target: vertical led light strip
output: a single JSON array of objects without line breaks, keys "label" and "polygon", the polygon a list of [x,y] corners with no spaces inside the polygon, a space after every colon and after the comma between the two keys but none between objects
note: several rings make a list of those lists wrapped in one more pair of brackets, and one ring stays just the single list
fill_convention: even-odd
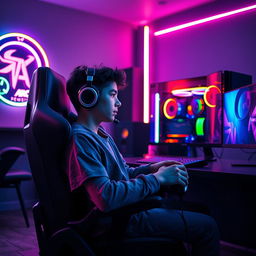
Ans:
[{"label": "vertical led light strip", "polygon": [[143,67],[144,65],[143,74],[143,96],[144,94],[143,101],[143,122],[145,123],[149,123],[149,26],[144,26],[144,60]]},{"label": "vertical led light strip", "polygon": [[205,18],[190,22],[176,26],[171,27],[169,28],[154,32],[154,35],[157,36],[163,35],[169,33],[189,27],[200,24],[215,20],[229,16],[237,14],[254,9],[256,8],[256,5],[252,5],[247,7],[246,7],[223,13]]},{"label": "vertical led light strip", "polygon": [[159,118],[160,112],[160,95],[161,94],[157,93],[155,95],[155,111],[154,115],[155,113],[154,128],[155,128],[154,131],[154,141],[155,143],[159,143],[159,128],[160,116]]}]

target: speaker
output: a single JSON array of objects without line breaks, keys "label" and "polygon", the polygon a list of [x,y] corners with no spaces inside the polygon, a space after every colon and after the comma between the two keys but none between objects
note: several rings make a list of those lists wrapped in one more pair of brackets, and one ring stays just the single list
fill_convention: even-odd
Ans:
[{"label": "speaker", "polygon": [[141,123],[143,122],[138,122],[120,121],[119,123],[114,125],[114,139],[122,155],[126,157],[141,156],[142,156],[147,153],[149,141],[149,124]]},{"label": "speaker", "polygon": [[243,86],[247,85],[252,84],[252,76],[247,74],[239,73],[239,72],[224,70],[226,71],[220,71],[212,73],[207,76],[207,85],[222,85],[223,87],[222,91],[226,92],[232,90],[237,89]]},{"label": "speaker", "polygon": [[143,72],[141,68],[137,67],[134,67],[130,68],[124,69],[125,72],[127,77],[127,87],[123,89],[119,90],[118,95],[119,100],[121,101],[122,105],[119,109],[118,114],[118,119],[126,121],[135,122],[143,122]]},{"label": "speaker", "polygon": [[93,80],[95,73],[95,68],[88,68],[85,74],[86,76],[86,84],[82,86],[78,92],[78,98],[79,102],[84,108],[88,109],[92,108],[97,104],[99,97],[99,92],[97,88],[93,85]]},{"label": "speaker", "polygon": [[227,91],[228,91],[239,88],[246,85],[252,84],[252,76],[250,75],[245,74],[237,72],[231,71],[225,71],[224,70],[223,75],[224,90]]}]

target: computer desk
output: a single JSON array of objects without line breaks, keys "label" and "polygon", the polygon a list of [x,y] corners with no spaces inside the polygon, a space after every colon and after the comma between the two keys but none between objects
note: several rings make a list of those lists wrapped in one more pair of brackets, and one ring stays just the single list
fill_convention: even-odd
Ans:
[{"label": "computer desk", "polygon": [[[237,160],[218,160],[209,162],[209,164],[202,168],[192,168],[188,169],[189,177],[189,186],[187,191],[183,197],[184,201],[188,201],[201,203],[205,205],[209,208],[211,215],[216,221],[219,227],[221,235],[221,240],[234,244],[254,249],[256,248],[256,166],[241,166],[241,164],[249,164],[252,162]],[[142,158],[134,157],[129,158],[125,158],[126,162],[132,166],[138,166],[136,161]],[[230,164],[236,164],[239,166],[234,166]]]}]

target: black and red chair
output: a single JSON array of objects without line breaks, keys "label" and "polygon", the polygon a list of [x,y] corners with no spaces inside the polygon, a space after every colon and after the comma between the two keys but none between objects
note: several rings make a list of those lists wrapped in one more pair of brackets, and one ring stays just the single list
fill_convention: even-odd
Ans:
[{"label": "black and red chair", "polygon": [[[28,157],[39,199],[38,203],[33,207],[33,212],[40,254],[41,256],[50,255],[70,255],[74,256],[87,255],[175,255],[184,255],[184,248],[182,243],[165,238],[145,237],[129,239],[113,234],[112,238],[107,240],[101,239],[93,241],[85,237],[89,237],[87,226],[90,226],[90,218],[85,217],[80,220],[76,220],[70,219],[73,201],[65,171],[67,158],[66,153],[67,148],[72,144],[71,123],[76,116],[70,112],[70,105],[68,96],[65,89],[65,79],[60,75],[49,68],[45,67],[41,67],[34,72],[26,112],[24,127],[24,133]],[[134,211],[156,207],[159,205],[159,197],[129,208],[131,213]],[[119,215],[120,219],[127,214],[127,207],[124,211],[117,211],[113,214]]]}]

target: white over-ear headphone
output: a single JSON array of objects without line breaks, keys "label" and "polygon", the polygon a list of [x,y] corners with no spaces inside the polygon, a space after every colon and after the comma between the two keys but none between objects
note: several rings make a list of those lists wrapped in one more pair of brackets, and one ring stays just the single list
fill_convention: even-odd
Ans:
[{"label": "white over-ear headphone", "polygon": [[93,80],[95,73],[95,68],[87,68],[86,72],[87,80],[86,84],[82,86],[78,92],[78,99],[80,103],[84,108],[88,109],[92,108],[97,104],[99,97],[99,91],[93,84]]}]

